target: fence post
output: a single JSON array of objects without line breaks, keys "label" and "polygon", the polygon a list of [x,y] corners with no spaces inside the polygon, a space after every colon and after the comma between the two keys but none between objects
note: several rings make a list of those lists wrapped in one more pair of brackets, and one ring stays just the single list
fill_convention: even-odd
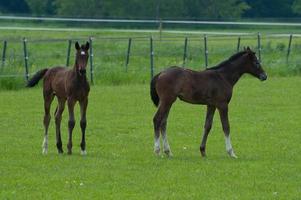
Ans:
[{"label": "fence post", "polygon": [[2,60],[2,67],[4,67],[6,58],[6,51],[7,45],[7,41],[5,40],[3,44]]},{"label": "fence post", "polygon": [[150,37],[150,64],[151,78],[153,78],[154,74],[154,63],[153,59],[154,55],[153,46],[153,39],[154,38]]},{"label": "fence post", "polygon": [[259,32],[257,35],[258,49],[258,57],[260,64],[261,62],[261,35]]},{"label": "fence post", "polygon": [[128,71],[128,67],[130,56],[131,46],[132,38],[129,38],[127,51],[126,62],[125,68],[126,66],[126,73]]},{"label": "fence post", "polygon": [[160,17],[159,24],[159,30],[160,42],[162,38],[162,34],[163,24],[162,19]]},{"label": "fence post", "polygon": [[70,56],[71,48],[72,40],[68,40],[67,56],[66,61],[66,66],[68,67],[69,66]]},{"label": "fence post", "polygon": [[29,79],[28,64],[28,59],[27,44],[27,39],[25,38],[23,38],[23,46],[24,56],[25,72],[25,78],[27,82]]},{"label": "fence post", "polygon": [[237,45],[237,52],[239,52],[240,48],[240,44],[241,38],[239,35]]},{"label": "fence post", "polygon": [[291,50],[291,45],[293,36],[294,35],[290,34],[288,48],[287,52],[286,61],[288,64],[290,52]]},{"label": "fence post", "polygon": [[184,47],[183,62],[183,67],[185,67],[187,56],[187,51],[188,39],[189,38],[185,37]]},{"label": "fence post", "polygon": [[90,48],[89,47],[90,51],[89,55],[90,59],[90,76],[91,84],[94,85],[94,78],[93,80],[94,76],[93,78],[94,73],[93,64],[93,55],[94,57],[93,52],[92,37],[89,38]]},{"label": "fence post", "polygon": [[204,35],[204,42],[205,56],[205,66],[207,70],[208,64],[208,54],[207,39],[207,35]]}]

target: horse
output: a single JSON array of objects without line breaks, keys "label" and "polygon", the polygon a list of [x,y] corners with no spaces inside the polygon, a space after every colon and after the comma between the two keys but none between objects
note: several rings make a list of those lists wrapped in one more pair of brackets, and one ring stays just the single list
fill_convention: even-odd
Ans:
[{"label": "horse", "polygon": [[243,50],[233,55],[228,59],[215,66],[202,71],[196,71],[175,66],[168,68],[152,78],[150,86],[150,93],[152,101],[158,109],[153,118],[154,132],[154,152],[158,155],[160,155],[160,131],[163,139],[163,151],[168,156],[173,156],[167,138],[166,128],[168,115],[172,105],[178,98],[183,101],[192,104],[196,104],[207,105],[207,111],[202,140],[200,146],[200,150],[202,157],[206,157],[206,141],[211,128],[215,111],[217,109],[219,113],[225,138],[226,152],[233,158],[237,158],[232,147],[230,139],[230,127],[228,117],[228,105],[231,99],[234,85],[235,85],[243,74],[248,73],[264,82],[267,78],[267,76],[254,52],[248,47]]},{"label": "horse", "polygon": [[45,132],[42,147],[42,153],[47,155],[48,149],[48,129],[51,117],[50,114],[50,110],[51,104],[55,96],[57,97],[58,105],[55,111],[56,139],[56,144],[59,155],[63,153],[60,127],[62,118],[62,114],[64,110],[66,101],[67,101],[69,114],[68,129],[69,134],[67,147],[69,156],[72,154],[72,132],[75,125],[74,108],[77,101],[79,102],[81,119],[80,120],[80,125],[82,134],[81,145],[81,154],[86,156],[86,144],[85,140],[86,120],[86,112],[88,104],[88,98],[90,87],[86,77],[86,68],[89,56],[89,42],[80,46],[78,42],[75,43],[76,54],[74,68],[69,68],[65,66],[58,66],[50,68],[46,68],[39,71],[27,82],[27,87],[34,87],[43,77],[43,86],[44,108],[45,113],[44,118],[44,124]]}]

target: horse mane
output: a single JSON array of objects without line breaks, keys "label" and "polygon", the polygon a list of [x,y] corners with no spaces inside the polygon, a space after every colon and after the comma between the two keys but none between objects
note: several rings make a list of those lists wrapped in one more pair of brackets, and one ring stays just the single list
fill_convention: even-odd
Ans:
[{"label": "horse mane", "polygon": [[229,58],[227,60],[223,61],[217,65],[206,69],[207,70],[216,70],[224,67],[231,63],[233,61],[237,59],[246,53],[246,51],[241,51],[233,55]]}]

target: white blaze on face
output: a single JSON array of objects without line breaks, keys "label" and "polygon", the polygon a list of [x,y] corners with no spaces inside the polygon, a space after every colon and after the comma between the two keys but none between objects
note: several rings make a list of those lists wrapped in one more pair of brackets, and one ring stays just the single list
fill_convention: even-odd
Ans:
[{"label": "white blaze on face", "polygon": [[81,55],[85,55],[87,54],[83,51],[81,51]]}]

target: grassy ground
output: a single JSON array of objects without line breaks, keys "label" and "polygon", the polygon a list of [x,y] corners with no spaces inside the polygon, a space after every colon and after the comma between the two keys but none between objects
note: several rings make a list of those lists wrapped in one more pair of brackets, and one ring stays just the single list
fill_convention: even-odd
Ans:
[{"label": "grassy ground", "polygon": [[[232,143],[239,158],[235,160],[226,155],[223,136],[218,116],[216,116],[212,132],[208,140],[207,150],[208,158],[200,158],[199,147],[205,112],[204,107],[192,105],[177,101],[171,110],[168,127],[169,139],[174,158],[156,157],[153,153],[153,142],[152,119],[155,109],[149,99],[149,85],[97,86],[92,87],[88,109],[87,146],[88,155],[84,157],[79,155],[80,132],[78,116],[74,136],[74,154],[70,156],[66,155],[58,156],[56,150],[53,120],[51,120],[49,153],[46,157],[41,154],[41,146],[43,134],[43,105],[41,88],[27,89],[16,91],[0,91],[0,146],[1,150],[0,165],[0,199],[195,199],[299,199],[301,195],[301,162],[300,133],[301,109],[300,77],[272,78],[263,83],[251,78],[244,78],[236,86],[230,108],[230,118]],[[62,129],[64,150],[66,150],[67,132],[67,111],[63,117]]]}]

